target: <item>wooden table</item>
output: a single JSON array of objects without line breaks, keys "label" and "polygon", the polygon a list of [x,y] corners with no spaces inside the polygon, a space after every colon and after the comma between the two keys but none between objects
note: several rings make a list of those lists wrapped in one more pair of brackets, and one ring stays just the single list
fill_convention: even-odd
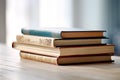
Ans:
[{"label": "wooden table", "polygon": [[105,63],[89,64],[75,65],[63,66],[59,66],[45,63],[33,61],[31,60],[21,59],[19,56],[19,51],[16,50],[1,44],[0,45],[0,80],[120,80],[120,57],[111,57],[116,61],[113,63]]}]

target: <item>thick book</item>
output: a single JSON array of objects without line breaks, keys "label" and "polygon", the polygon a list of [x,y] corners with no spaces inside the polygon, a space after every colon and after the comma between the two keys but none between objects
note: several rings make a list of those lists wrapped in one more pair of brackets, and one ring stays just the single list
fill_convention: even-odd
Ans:
[{"label": "thick book", "polygon": [[49,37],[62,38],[91,38],[100,37],[104,37],[104,34],[105,30],[81,30],[80,28],[76,28],[64,29],[58,29],[60,30],[56,29],[45,29],[47,30],[41,29],[42,30],[38,29],[28,29],[22,28],[21,31],[22,34],[32,35],[41,36]]},{"label": "thick book", "polygon": [[86,55],[101,54],[106,54],[104,53],[113,54],[114,52],[114,45],[103,45],[89,46],[81,46],[67,47],[55,47],[57,48],[49,47],[44,47],[35,45],[25,44],[20,43],[16,42],[13,42],[12,45],[12,47],[18,50],[24,51],[28,52],[33,53],[44,55],[53,56],[58,56],[56,57],[61,56],[72,56],[76,55],[74,56],[81,55]]},{"label": "thick book", "polygon": [[[19,43],[21,43],[35,45],[43,46],[48,47],[57,47],[66,46],[70,46],[85,45],[93,45],[102,44],[106,44],[101,41],[104,39],[101,38],[97,38],[83,39],[63,39],[48,37],[39,36],[27,35],[17,35],[16,37],[16,41]],[[107,38],[103,38],[105,39]]]},{"label": "thick book", "polygon": [[22,51],[20,53],[21,58],[22,58],[38,61],[48,63],[59,65],[74,64],[87,63],[102,62],[108,62],[112,61],[111,58],[111,56],[109,55],[105,55],[107,54],[103,55],[99,55],[87,56],[77,56],[73,57],[75,56],[61,57],[53,57],[41,55],[31,53]]}]

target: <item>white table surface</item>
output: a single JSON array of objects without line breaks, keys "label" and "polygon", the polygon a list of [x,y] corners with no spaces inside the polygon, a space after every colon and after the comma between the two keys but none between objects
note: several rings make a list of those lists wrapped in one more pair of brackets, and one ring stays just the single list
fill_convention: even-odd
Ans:
[{"label": "white table surface", "polygon": [[63,66],[59,66],[51,64],[50,64],[39,62],[34,61],[30,60],[22,59],[19,57],[19,51],[11,48],[4,45],[0,44],[0,80],[120,80],[120,57],[114,56],[111,58],[115,60],[115,62],[113,63],[105,63],[89,64],[73,65]]}]

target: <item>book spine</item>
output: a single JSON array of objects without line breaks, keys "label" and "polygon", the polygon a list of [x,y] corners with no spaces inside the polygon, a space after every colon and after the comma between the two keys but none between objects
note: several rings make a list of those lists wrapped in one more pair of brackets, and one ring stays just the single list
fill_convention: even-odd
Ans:
[{"label": "book spine", "polygon": [[26,29],[22,28],[24,29],[21,29],[21,33],[23,34],[30,35],[43,36],[48,37],[61,38],[60,33],[61,32],[57,33],[49,31],[45,30],[47,31],[43,30],[38,30]]},{"label": "book spine", "polygon": [[46,37],[39,36],[38,38],[38,36],[26,35],[17,35],[16,38],[17,42],[20,43],[29,44],[42,46],[49,47],[55,47],[54,42],[55,39],[54,38]]},{"label": "book spine", "polygon": [[20,51],[20,57],[26,59],[33,60],[37,61],[44,62],[57,65],[57,58],[56,57],[52,57],[42,56],[37,55],[24,52]]}]

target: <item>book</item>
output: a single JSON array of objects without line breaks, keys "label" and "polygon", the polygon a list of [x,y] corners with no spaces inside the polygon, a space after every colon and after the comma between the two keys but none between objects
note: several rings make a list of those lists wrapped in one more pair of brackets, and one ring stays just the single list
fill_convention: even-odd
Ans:
[{"label": "book", "polygon": [[69,46],[73,46],[77,45],[75,46],[80,45],[95,45],[100,44],[104,44],[106,43],[102,43],[102,38],[97,38],[83,39],[63,39],[48,37],[39,36],[27,35],[17,35],[16,37],[16,41],[19,43],[21,43],[35,45],[43,46],[48,47],[54,47]]},{"label": "book", "polygon": [[13,42],[12,45],[12,47],[18,50],[24,51],[28,52],[33,53],[44,55],[53,56],[58,56],[56,57],[61,56],[75,56],[73,55],[77,56],[80,55],[84,55],[99,54],[103,54],[107,53],[112,54],[114,53],[114,45],[103,45],[89,46],[76,46],[72,47],[74,46],[70,47],[55,47],[57,48],[49,47],[38,46],[36,45],[24,44],[16,42]]},{"label": "book", "polygon": [[57,30],[59,29],[44,29],[46,30],[42,29],[29,29],[25,28],[27,29],[23,28],[21,30],[22,35],[23,34],[30,35],[43,36],[47,37],[62,38],[91,38],[100,37],[104,37],[104,34],[105,30],[81,30],[80,28],[76,28],[64,29],[66,30],[62,29]]},{"label": "book", "polygon": [[111,56],[109,55],[102,55],[96,56],[98,55],[90,56],[77,56],[73,57],[75,56],[63,57],[53,57],[47,56],[36,54],[31,53],[22,51],[20,51],[20,54],[21,58],[33,60],[43,62],[54,64],[59,65],[73,64],[86,63],[101,62],[107,62],[112,61],[111,58]]}]

